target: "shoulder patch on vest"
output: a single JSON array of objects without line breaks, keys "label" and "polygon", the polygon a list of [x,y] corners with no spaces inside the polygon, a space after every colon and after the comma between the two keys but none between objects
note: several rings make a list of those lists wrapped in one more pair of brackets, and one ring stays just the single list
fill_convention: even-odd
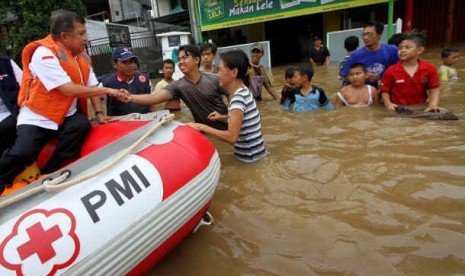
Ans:
[{"label": "shoulder patch on vest", "polygon": [[79,54],[84,58],[86,62],[90,62],[90,58],[87,54],[83,53]]},{"label": "shoulder patch on vest", "polygon": [[59,49],[57,50],[58,54],[58,58],[61,60],[66,62],[67,60],[68,62],[66,54],[63,49]]}]

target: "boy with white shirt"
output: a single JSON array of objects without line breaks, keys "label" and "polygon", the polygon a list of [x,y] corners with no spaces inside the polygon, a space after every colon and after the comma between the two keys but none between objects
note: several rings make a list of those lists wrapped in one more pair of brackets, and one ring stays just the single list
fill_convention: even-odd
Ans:
[{"label": "boy with white shirt", "polygon": [[[114,96],[120,92],[114,89],[95,87],[98,83],[92,68],[90,58],[84,51],[87,40],[85,22],[84,18],[73,12],[62,10],[52,12],[50,33],[46,38],[29,43],[24,49],[22,54],[23,70],[23,77],[18,97],[20,108],[17,125],[17,137],[14,145],[3,153],[0,159],[0,195],[6,186],[12,184],[13,179],[26,167],[34,162],[42,149],[52,137],[59,136],[59,142],[51,158],[41,169],[41,173],[50,173],[58,169],[65,163],[79,157],[80,151],[90,129],[90,124],[86,116],[78,110],[77,98],[94,97],[93,101],[96,112],[100,109],[98,96],[106,94]],[[80,110],[87,111],[86,106],[82,106]]]}]

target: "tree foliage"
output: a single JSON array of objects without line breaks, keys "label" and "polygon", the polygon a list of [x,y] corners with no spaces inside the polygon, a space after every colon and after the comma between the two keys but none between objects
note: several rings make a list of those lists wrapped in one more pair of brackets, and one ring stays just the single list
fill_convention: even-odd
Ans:
[{"label": "tree foliage", "polygon": [[18,59],[25,45],[30,42],[45,37],[49,32],[49,21],[52,10],[64,9],[72,11],[84,16],[87,14],[86,9],[81,0],[43,0],[39,1],[35,0],[14,0],[10,1],[2,0],[8,3],[0,9],[0,18],[4,18],[4,16],[8,10],[17,16],[17,20],[10,23],[8,23],[9,35],[7,40],[3,42],[6,45],[13,47],[13,56]]}]

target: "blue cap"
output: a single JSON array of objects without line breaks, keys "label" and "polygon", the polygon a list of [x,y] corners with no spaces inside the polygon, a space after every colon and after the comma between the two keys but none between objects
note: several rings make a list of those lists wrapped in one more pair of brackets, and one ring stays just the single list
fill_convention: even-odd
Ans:
[{"label": "blue cap", "polygon": [[112,57],[112,59],[113,61],[119,59],[123,61],[128,60],[132,58],[137,58],[138,60],[138,57],[134,55],[131,48],[124,46],[119,46],[113,50]]}]

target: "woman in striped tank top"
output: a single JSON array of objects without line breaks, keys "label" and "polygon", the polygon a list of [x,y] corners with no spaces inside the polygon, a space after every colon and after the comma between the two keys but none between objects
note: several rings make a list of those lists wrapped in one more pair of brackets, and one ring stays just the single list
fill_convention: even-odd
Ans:
[{"label": "woman in striped tank top", "polygon": [[218,74],[221,86],[228,91],[230,100],[229,109],[229,114],[220,114],[216,111],[211,113],[208,118],[211,120],[224,121],[228,121],[228,130],[222,130],[215,129],[204,124],[194,123],[189,123],[190,126],[200,131],[214,136],[233,145],[235,157],[241,161],[246,162],[254,162],[262,158],[267,155],[261,130],[260,115],[255,101],[249,89],[244,85],[244,81],[249,65],[249,61],[247,56],[242,50],[233,50],[220,54],[221,60],[218,69]]}]

